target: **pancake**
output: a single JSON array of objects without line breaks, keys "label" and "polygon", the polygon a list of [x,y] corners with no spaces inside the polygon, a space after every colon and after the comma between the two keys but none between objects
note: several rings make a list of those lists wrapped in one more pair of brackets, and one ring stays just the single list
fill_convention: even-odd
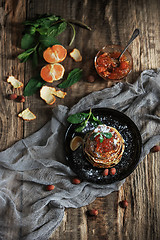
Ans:
[{"label": "pancake", "polygon": [[[119,132],[114,128],[103,124],[104,125],[99,125],[92,131],[86,135],[84,139],[84,143],[83,147],[86,157],[93,166],[101,168],[107,168],[112,167],[119,163],[122,157],[124,150],[125,146],[123,138]],[[106,133],[112,135],[108,138],[104,136]],[[102,138],[101,140],[100,138],[100,134]]]}]

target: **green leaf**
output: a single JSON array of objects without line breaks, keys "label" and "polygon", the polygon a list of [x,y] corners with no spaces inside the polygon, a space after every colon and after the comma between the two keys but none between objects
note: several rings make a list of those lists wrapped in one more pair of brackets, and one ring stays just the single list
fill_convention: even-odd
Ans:
[{"label": "green leaf", "polygon": [[21,40],[21,48],[24,49],[28,49],[33,47],[35,43],[35,39],[34,36],[27,33],[27,34],[24,35]]},{"label": "green leaf", "polygon": [[75,113],[77,114],[70,115],[67,119],[67,121],[73,124],[77,124],[82,122],[87,118],[89,114],[85,113]]},{"label": "green leaf", "polygon": [[37,22],[34,20],[30,20],[32,21],[26,21],[25,20],[24,25],[29,26],[34,26],[35,28],[39,26],[39,23],[35,23]]},{"label": "green leaf", "polygon": [[33,53],[33,55],[32,62],[34,67],[37,67],[38,65],[38,54],[36,49]]},{"label": "green leaf", "polygon": [[47,34],[45,35],[49,36],[52,35],[52,37],[56,37],[58,34],[58,26],[56,25],[52,26],[51,27],[47,29]]},{"label": "green leaf", "polygon": [[100,121],[97,119],[98,118],[94,116],[92,112],[92,119],[95,121]]},{"label": "green leaf", "polygon": [[33,20],[28,20],[23,23],[26,25],[30,25],[36,27],[40,26],[41,25],[47,25],[47,26],[51,24],[55,21],[58,21],[59,19],[59,17],[54,15],[40,15],[39,17]]},{"label": "green leaf", "polygon": [[86,126],[86,122],[82,122],[82,124],[74,130],[76,131],[74,132],[82,132],[82,131],[85,127]]},{"label": "green leaf", "polygon": [[49,26],[48,27],[54,22],[59,20],[59,17],[54,15],[42,15],[37,19],[36,18],[35,23],[40,25],[43,26],[41,25],[45,26]]},{"label": "green leaf", "polygon": [[92,112],[91,119],[90,121],[93,123],[96,123],[97,125],[101,125],[102,123],[98,118],[93,115],[93,114]]},{"label": "green leaf", "polygon": [[102,134],[100,134],[100,143],[102,143],[104,139]]},{"label": "green leaf", "polygon": [[53,35],[52,37],[52,34],[48,36],[42,35],[40,35],[39,40],[39,41],[43,47],[47,48],[52,46],[56,44],[60,44],[60,43],[56,38],[55,39]]},{"label": "green leaf", "polygon": [[37,28],[36,31],[40,33],[39,34],[43,35],[47,35],[48,33],[48,27],[39,27],[41,28]]},{"label": "green leaf", "polygon": [[26,34],[29,33],[27,34],[34,35],[36,31],[36,28],[33,26],[26,26],[25,31]]},{"label": "green leaf", "polygon": [[70,72],[66,80],[62,82],[62,83],[57,86],[60,88],[65,88],[69,87],[80,80],[82,77],[82,71],[84,70],[77,68],[76,68]]},{"label": "green leaf", "polygon": [[59,24],[58,29],[57,35],[61,34],[62,32],[66,30],[67,24],[66,22],[63,22]]},{"label": "green leaf", "polygon": [[35,50],[35,48],[31,48],[22,53],[18,55],[18,59],[22,62],[26,62],[30,56]]},{"label": "green leaf", "polygon": [[55,37],[62,33],[66,28],[67,27],[67,23],[65,22],[61,22],[63,23],[58,23],[48,28],[47,33],[47,35],[51,35],[51,33],[53,37]]},{"label": "green leaf", "polygon": [[30,96],[32,95],[44,85],[45,85],[45,82],[39,77],[35,78],[31,78],[26,86],[24,90],[24,96]]},{"label": "green leaf", "polygon": [[106,138],[110,139],[112,137],[112,133],[108,132],[110,133],[102,133]]},{"label": "green leaf", "polygon": [[38,48],[38,53],[40,57],[43,57],[43,52],[45,51],[46,47],[41,44],[40,44]]},{"label": "green leaf", "polygon": [[47,17],[50,21],[54,22],[59,20],[61,18],[59,17],[54,15],[50,15]]}]

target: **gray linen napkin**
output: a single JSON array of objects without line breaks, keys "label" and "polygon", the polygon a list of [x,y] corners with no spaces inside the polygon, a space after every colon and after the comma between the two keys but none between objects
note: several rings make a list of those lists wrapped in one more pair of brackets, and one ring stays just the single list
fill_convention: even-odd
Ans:
[{"label": "gray linen napkin", "polygon": [[[160,101],[160,70],[145,70],[141,75],[135,84],[119,83],[113,87],[92,93],[82,99],[69,110],[66,106],[59,105],[58,108],[53,109],[53,115],[51,120],[40,130],[31,136],[18,142],[11,147],[0,153],[0,239],[7,240],[15,239],[40,240],[44,240],[48,239],[53,230],[59,225],[63,218],[65,208],[77,208],[91,203],[96,197],[105,196],[113,191],[118,191],[124,180],[110,185],[102,185],[94,184],[84,181],[78,185],[72,185],[71,180],[75,175],[67,165],[65,161],[63,141],[67,123],[66,119],[68,115],[85,110],[90,108],[105,107],[113,108],[123,112],[131,118],[138,127],[141,133],[143,144],[143,150],[141,160],[148,154],[151,148],[160,141],[160,109],[159,105]],[[53,191],[45,191],[43,186],[54,183],[55,187]]]}]

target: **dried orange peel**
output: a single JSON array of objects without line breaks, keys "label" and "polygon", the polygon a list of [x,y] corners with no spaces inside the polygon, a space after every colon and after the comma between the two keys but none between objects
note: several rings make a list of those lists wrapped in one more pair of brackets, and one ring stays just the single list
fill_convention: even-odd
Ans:
[{"label": "dried orange peel", "polygon": [[7,79],[7,82],[11,84],[14,88],[18,88],[23,87],[23,83],[18,80],[13,76],[9,76]]},{"label": "dried orange peel", "polygon": [[56,100],[55,96],[60,98],[64,98],[65,97],[67,93],[60,90],[56,90],[54,87],[44,86],[43,86],[40,91],[40,96],[47,104],[52,105]]},{"label": "dried orange peel", "polygon": [[82,57],[80,51],[78,49],[74,48],[70,53],[71,58],[75,60],[77,62],[78,62],[82,61]]},{"label": "dried orange peel", "polygon": [[52,47],[48,47],[43,53],[43,58],[44,58],[46,62],[51,63],[56,63],[61,62],[66,58],[67,54],[67,50],[61,45],[53,45]]},{"label": "dried orange peel", "polygon": [[36,116],[28,109],[30,108],[26,108],[26,109],[22,111],[22,112],[18,114],[18,117],[20,117],[24,120],[29,121],[36,119]]},{"label": "dried orange peel", "polygon": [[47,82],[52,83],[54,81],[56,81],[62,78],[64,74],[65,70],[63,66],[62,65],[58,63],[53,63],[55,64],[47,64],[46,66],[42,67],[40,74],[43,80]]}]

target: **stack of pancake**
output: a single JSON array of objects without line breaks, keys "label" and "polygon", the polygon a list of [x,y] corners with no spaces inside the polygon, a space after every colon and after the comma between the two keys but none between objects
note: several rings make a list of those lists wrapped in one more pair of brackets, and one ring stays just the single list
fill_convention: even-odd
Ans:
[{"label": "stack of pancake", "polygon": [[[103,124],[104,125],[99,125],[92,131],[87,134],[84,139],[84,143],[83,147],[86,157],[93,166],[100,168],[109,168],[114,166],[119,163],[122,157],[124,150],[125,146],[123,138],[119,132],[114,128]],[[105,137],[106,132],[107,133],[111,133],[111,137],[109,138]]]}]

